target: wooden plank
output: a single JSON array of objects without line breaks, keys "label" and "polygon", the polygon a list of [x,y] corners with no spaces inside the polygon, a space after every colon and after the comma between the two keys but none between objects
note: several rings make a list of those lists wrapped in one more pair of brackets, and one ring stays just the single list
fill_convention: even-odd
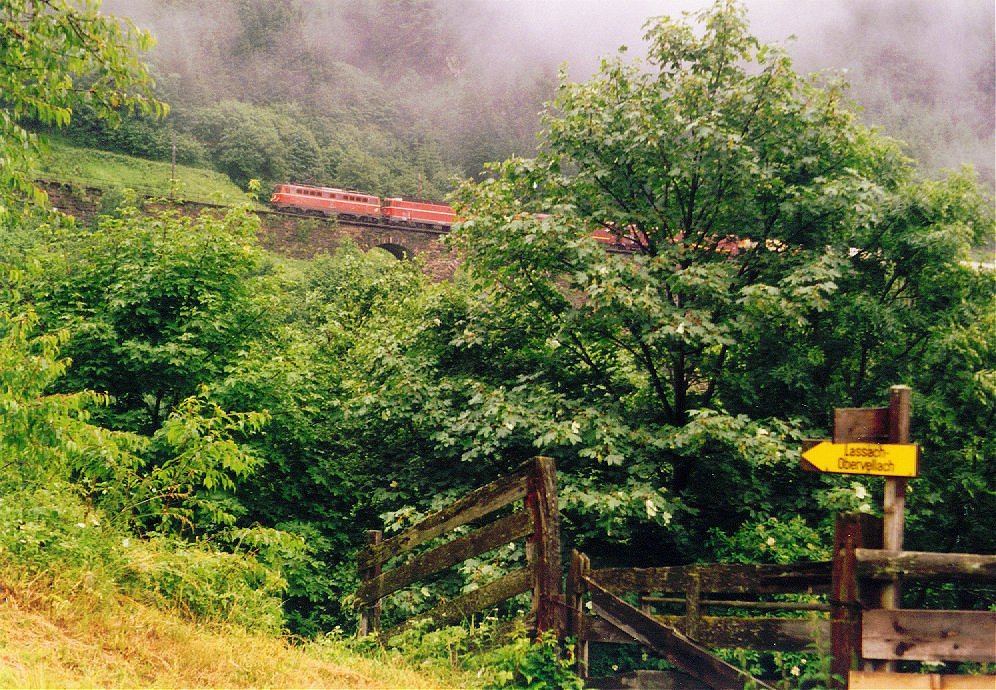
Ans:
[{"label": "wooden plank", "polygon": [[994,690],[996,686],[996,675],[953,675],[850,671],[848,688],[852,690]]},{"label": "wooden plank", "polygon": [[[703,616],[698,622],[693,639],[700,644],[712,648],[743,648],[755,650],[784,651],[803,651],[813,647],[818,639],[827,640],[830,634],[829,620],[815,619],[794,619],[755,617]],[[682,617],[654,617],[691,636],[691,631],[684,630]]]},{"label": "wooden plank", "polygon": [[996,662],[996,611],[969,611],[901,610],[872,610],[864,612],[862,628],[862,655],[866,658],[891,660]]},{"label": "wooden plank", "polygon": [[[882,546],[884,550],[901,551],[904,544],[905,510],[907,479],[898,477],[887,477],[884,483],[883,498],[883,537]],[[908,386],[897,385],[890,387],[889,429],[889,443],[908,444],[910,440],[911,406],[911,390]],[[883,609],[898,609],[901,604],[901,583],[899,577],[894,577],[882,586],[880,596],[880,604]],[[895,664],[887,663],[884,667],[874,669],[885,671],[897,671]]]},{"label": "wooden plank", "polygon": [[590,573],[590,561],[587,556],[574,548],[566,584],[565,600],[568,612],[567,629],[567,635],[576,637],[576,672],[583,679],[587,677],[589,650],[586,633],[584,629],[586,615],[584,611],[584,587],[583,578]]},{"label": "wooden plank", "polygon": [[[378,600],[371,605],[361,609],[357,633],[361,637],[377,632],[380,626],[381,610],[381,602]],[[380,575],[382,571],[380,563],[371,566],[359,568],[359,575],[361,582],[372,580]],[[380,543],[382,539],[382,532],[378,530],[371,530],[367,531],[368,543],[372,545]]]},{"label": "wooden plank", "polygon": [[372,545],[360,553],[356,559],[360,568],[370,567],[377,563],[382,563],[394,556],[408,551],[444,533],[487,515],[514,501],[526,497],[528,479],[524,473],[501,478],[464,496],[442,510],[427,517],[411,528],[376,545]]},{"label": "wooden plank", "polygon": [[593,570],[592,574],[606,589],[616,594],[631,592],[685,592],[693,575],[698,574],[702,594],[766,594],[789,593],[817,593],[829,591],[831,576],[831,562],[819,562],[781,565],[714,564],[706,566],[681,566],[646,568],[610,568]]},{"label": "wooden plank", "polygon": [[592,642],[614,644],[637,644],[630,635],[616,627],[612,623],[597,616],[589,614],[583,614],[579,621],[578,638],[587,642]]},{"label": "wooden plank", "polygon": [[533,521],[529,511],[518,511],[465,536],[416,557],[404,564],[364,583],[357,589],[355,603],[357,607],[369,604],[415,581],[433,574],[473,556],[531,534]]},{"label": "wooden plank", "polygon": [[710,690],[709,686],[684,673],[673,671],[636,670],[614,676],[585,679],[585,687],[610,690],[627,689],[679,690]]},{"label": "wooden plank", "polygon": [[861,615],[864,593],[859,592],[856,574],[855,555],[857,547],[879,545],[881,537],[881,520],[866,514],[839,514],[835,525],[831,601],[832,606],[831,619],[831,688],[845,688],[847,675],[850,670],[861,666]]},{"label": "wooden plank", "polygon": [[590,577],[584,579],[592,598],[593,606],[597,614],[628,634],[637,642],[663,657],[682,670],[708,685],[718,688],[737,688],[753,682],[755,688],[774,688],[720,659],[679,632],[662,624],[611,593]]},{"label": "wooden plank", "polygon": [[857,548],[855,552],[857,573],[861,578],[877,580],[890,580],[898,575],[908,580],[930,580],[935,579],[973,581],[979,583],[996,582],[996,555],[899,551],[890,551],[882,549],[869,549]]},{"label": "wooden plank", "polygon": [[531,571],[527,568],[521,568],[510,573],[497,580],[478,589],[441,604],[426,612],[413,617],[403,623],[383,633],[383,638],[388,639],[406,630],[420,621],[431,619],[434,626],[442,626],[457,623],[467,619],[470,615],[491,607],[516,595],[531,590]]},{"label": "wooden plank", "polygon": [[[763,601],[733,600],[701,599],[699,603],[700,607],[743,608],[761,610],[796,611],[810,611],[827,612],[831,611],[831,605],[817,602],[805,602],[777,601],[773,602]],[[667,597],[645,596],[640,598],[642,603],[651,604],[684,604],[687,599],[676,597]]]},{"label": "wooden plank", "polygon": [[829,593],[831,589],[832,571],[832,561],[815,561],[773,566],[765,566],[758,574],[762,587],[761,593]]},{"label": "wooden plank", "polygon": [[880,408],[838,408],[834,410],[833,443],[884,443],[889,439],[890,423],[890,407]]},{"label": "wooden plank", "polygon": [[534,466],[529,478],[526,504],[533,516],[533,531],[528,544],[527,553],[533,575],[533,596],[532,609],[536,617],[537,633],[549,630],[554,631],[559,639],[563,638],[567,626],[565,604],[562,587],[561,554],[558,500],[556,486],[556,472],[553,458],[537,456],[534,460]]},{"label": "wooden plank", "polygon": [[[697,643],[710,648],[740,648],[761,651],[803,651],[812,648],[816,641],[830,639],[830,621],[825,619],[744,618],[729,616],[704,616],[699,619],[695,630],[696,636],[692,637],[683,616],[652,616],[655,620],[682,633]],[[585,633],[590,642],[617,644],[634,643],[625,632],[604,621],[600,621],[595,617],[588,617]]]}]

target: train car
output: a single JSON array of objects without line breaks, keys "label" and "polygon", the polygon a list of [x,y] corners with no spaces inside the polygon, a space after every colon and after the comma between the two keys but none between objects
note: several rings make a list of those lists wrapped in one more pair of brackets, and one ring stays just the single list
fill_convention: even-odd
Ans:
[{"label": "train car", "polygon": [[632,227],[627,235],[621,235],[603,227],[592,231],[592,237],[598,242],[604,245],[611,246],[616,249],[626,251],[637,251],[645,244],[641,241],[639,231]]},{"label": "train car", "polygon": [[381,201],[379,197],[359,192],[334,188],[289,184],[276,185],[269,203],[282,208],[307,212],[316,212],[325,215],[346,215],[364,219],[377,220],[381,217]]},{"label": "train car", "polygon": [[384,220],[388,222],[398,221],[412,224],[444,228],[450,227],[455,221],[455,213],[449,205],[440,203],[417,201],[398,198],[387,198],[382,201],[381,212]]}]

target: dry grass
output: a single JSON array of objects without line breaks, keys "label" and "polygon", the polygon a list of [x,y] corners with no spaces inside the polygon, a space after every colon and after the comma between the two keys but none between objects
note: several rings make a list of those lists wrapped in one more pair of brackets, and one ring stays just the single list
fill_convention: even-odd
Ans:
[{"label": "dry grass", "polygon": [[286,640],[252,635],[237,629],[205,628],[118,596],[109,601],[83,595],[66,598],[47,588],[23,584],[0,587],[0,688],[91,688],[95,687],[194,688],[417,688],[442,687],[441,683],[406,668],[395,659],[384,661],[365,658],[335,643],[294,646]]}]

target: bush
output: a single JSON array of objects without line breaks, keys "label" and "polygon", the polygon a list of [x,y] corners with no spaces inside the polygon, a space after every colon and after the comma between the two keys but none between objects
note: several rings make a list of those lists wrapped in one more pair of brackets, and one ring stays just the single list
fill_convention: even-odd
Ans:
[{"label": "bush", "polygon": [[180,610],[183,614],[195,619],[238,625],[249,630],[277,634],[284,628],[280,595],[286,590],[286,582],[276,571],[263,566],[253,555],[225,553],[207,542],[189,543],[167,537],[158,537],[145,541],[128,542],[128,569],[126,585],[133,595],[160,607]]},{"label": "bush", "polygon": [[122,549],[120,535],[105,525],[101,515],[79,499],[68,486],[55,482],[46,487],[7,492],[0,497],[0,561],[32,575],[57,573],[69,580],[89,583],[97,591],[111,591],[114,583],[126,567],[126,556]]},{"label": "bush", "polygon": [[496,680],[487,688],[520,688],[530,690],[581,690],[584,686],[583,681],[571,670],[575,663],[573,643],[567,643],[562,649],[553,633],[546,632],[534,644],[525,638],[521,638],[511,645],[503,649],[496,670]]}]

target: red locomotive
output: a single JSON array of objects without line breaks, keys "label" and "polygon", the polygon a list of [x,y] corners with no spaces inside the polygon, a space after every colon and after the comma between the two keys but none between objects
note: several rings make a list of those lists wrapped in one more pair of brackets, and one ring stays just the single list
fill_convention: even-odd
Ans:
[{"label": "red locomotive", "polygon": [[410,225],[448,229],[455,220],[455,213],[448,204],[392,198],[386,199],[360,192],[334,188],[289,184],[280,184],[275,187],[270,203],[279,208],[328,216],[334,215],[369,221],[398,222]]},{"label": "red locomotive", "polygon": [[275,187],[269,203],[281,208],[325,215],[345,215],[360,219],[379,220],[381,216],[379,197],[359,192],[333,188],[286,184],[282,184]]},{"label": "red locomotive", "polygon": [[[352,219],[390,224],[398,224],[446,230],[456,221],[455,211],[448,204],[411,200],[400,198],[384,198],[355,191],[334,188],[292,184],[277,184],[269,202],[275,207],[310,214],[329,216],[340,216]],[[620,235],[606,229],[595,231],[592,236],[599,243],[624,251],[638,251],[640,246],[639,236],[635,231],[626,235]],[[539,219],[547,214],[537,214]]]}]

